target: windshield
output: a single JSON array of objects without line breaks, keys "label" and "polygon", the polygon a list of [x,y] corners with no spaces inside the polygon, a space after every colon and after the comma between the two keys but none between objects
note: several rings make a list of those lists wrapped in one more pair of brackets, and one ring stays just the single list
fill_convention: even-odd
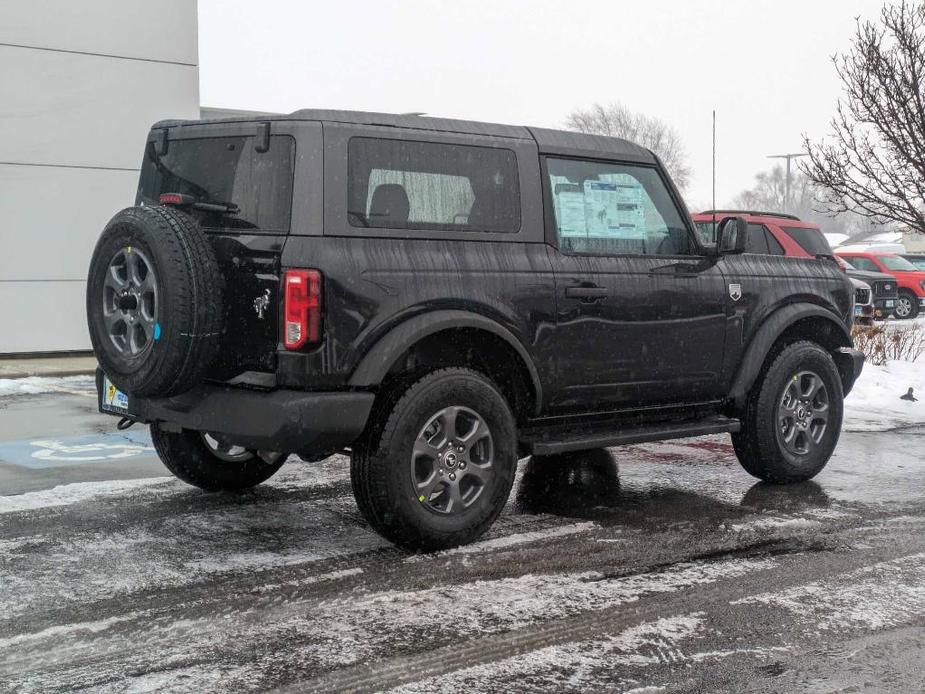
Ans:
[{"label": "windshield", "polygon": [[925,270],[925,258],[907,258],[918,270]]},{"label": "windshield", "polygon": [[289,231],[294,163],[294,140],[289,135],[270,136],[270,148],[265,152],[255,151],[253,136],[203,138],[170,140],[166,153],[158,156],[152,142],[148,144],[140,176],[139,203],[156,206],[162,193],[178,193],[192,196],[198,203],[232,203],[239,208],[234,214],[193,210],[203,228],[240,229],[255,229],[281,231]]},{"label": "windshield", "polygon": [[881,256],[877,256],[878,260],[887,268],[891,270],[903,272],[910,271],[916,271],[917,269],[914,265],[907,260],[899,256],[891,256],[883,255]]}]

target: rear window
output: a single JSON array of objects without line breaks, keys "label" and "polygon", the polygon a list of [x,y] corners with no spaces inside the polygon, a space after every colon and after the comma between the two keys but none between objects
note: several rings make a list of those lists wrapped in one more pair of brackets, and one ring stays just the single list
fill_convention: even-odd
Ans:
[{"label": "rear window", "polygon": [[827,240],[820,230],[812,228],[793,227],[783,226],[782,229],[805,251],[809,254],[814,256],[819,254],[828,255],[832,255],[833,251]]},{"label": "rear window", "polygon": [[520,199],[516,158],[513,150],[388,139],[351,138],[348,147],[348,218],[351,226],[418,230],[516,232],[520,227]]},{"label": "rear window", "polygon": [[239,209],[235,214],[193,211],[204,228],[244,229],[288,232],[290,226],[295,144],[292,137],[285,135],[273,135],[267,152],[256,152],[253,137],[225,137],[169,140],[167,153],[157,156],[152,142],[148,144],[140,176],[139,202],[156,206],[162,193],[179,193],[193,196],[197,201],[209,203],[234,203]]}]

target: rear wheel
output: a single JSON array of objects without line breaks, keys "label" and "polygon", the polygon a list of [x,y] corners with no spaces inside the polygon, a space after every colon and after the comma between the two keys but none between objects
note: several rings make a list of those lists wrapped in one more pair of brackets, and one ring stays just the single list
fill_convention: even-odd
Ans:
[{"label": "rear wheel", "polygon": [[911,319],[916,317],[919,313],[918,300],[916,296],[911,292],[907,290],[900,290],[894,311],[894,316],[898,319]]},{"label": "rear wheel", "polygon": [[429,550],[442,549],[470,542],[486,531],[501,511],[510,493],[517,462],[514,420],[507,402],[488,378],[465,368],[446,368],[428,374],[391,398],[387,395],[375,414],[368,432],[352,452],[351,477],[359,508],[374,529],[392,542],[408,548]]},{"label": "rear wheel", "polygon": [[187,483],[208,491],[239,490],[250,488],[265,481],[278,471],[287,458],[286,453],[254,451],[228,443],[218,436],[203,432],[184,430],[180,432],[169,432],[162,429],[155,423],[150,428],[155,449],[162,462],[175,476]]},{"label": "rear wheel", "polygon": [[735,453],[746,471],[762,480],[780,484],[805,481],[819,473],[828,461],[839,439],[843,413],[843,391],[837,368],[828,352],[812,342],[800,341],[785,347],[762,373],[751,392],[742,421],[742,430],[732,436]]}]

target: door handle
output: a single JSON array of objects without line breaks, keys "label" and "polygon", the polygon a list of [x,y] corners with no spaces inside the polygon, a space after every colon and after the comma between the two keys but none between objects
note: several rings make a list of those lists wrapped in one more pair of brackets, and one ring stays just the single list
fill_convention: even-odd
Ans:
[{"label": "door handle", "polygon": [[593,301],[605,298],[610,294],[609,289],[604,287],[592,286],[580,286],[576,287],[567,287],[565,290],[566,297],[575,298],[585,301]]}]

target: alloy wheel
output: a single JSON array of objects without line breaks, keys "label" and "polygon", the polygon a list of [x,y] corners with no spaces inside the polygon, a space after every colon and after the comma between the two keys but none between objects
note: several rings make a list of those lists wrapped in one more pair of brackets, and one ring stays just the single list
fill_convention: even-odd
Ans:
[{"label": "alloy wheel", "polygon": [[431,416],[418,435],[413,444],[410,465],[411,481],[419,502],[431,511],[441,514],[457,514],[469,507],[483,494],[493,478],[494,447],[492,435],[484,418],[472,409],[460,406],[449,406]]},{"label": "alloy wheel", "polygon": [[158,286],[152,263],[144,253],[130,246],[116,252],[108,264],[103,289],[103,320],[111,343],[120,354],[127,358],[134,358],[148,350],[158,336],[159,327],[157,323],[158,299]]},{"label": "alloy wheel", "polygon": [[821,377],[812,371],[801,371],[792,377],[785,387],[778,406],[777,430],[779,442],[792,454],[802,456],[812,453],[821,443],[828,426],[830,407],[828,391]]},{"label": "alloy wheel", "polygon": [[229,443],[221,437],[207,432],[201,432],[201,438],[212,455],[226,462],[245,462],[256,458],[269,465],[273,465],[277,463],[284,457],[283,453],[275,451],[253,450]]},{"label": "alloy wheel", "polygon": [[895,313],[898,318],[906,318],[911,315],[913,308],[911,300],[905,296],[900,296],[896,304]]},{"label": "alloy wheel", "polygon": [[202,432],[201,437],[206,446],[215,457],[228,462],[239,462],[248,460],[254,457],[254,454],[249,450],[243,447],[231,444],[207,432]]}]

